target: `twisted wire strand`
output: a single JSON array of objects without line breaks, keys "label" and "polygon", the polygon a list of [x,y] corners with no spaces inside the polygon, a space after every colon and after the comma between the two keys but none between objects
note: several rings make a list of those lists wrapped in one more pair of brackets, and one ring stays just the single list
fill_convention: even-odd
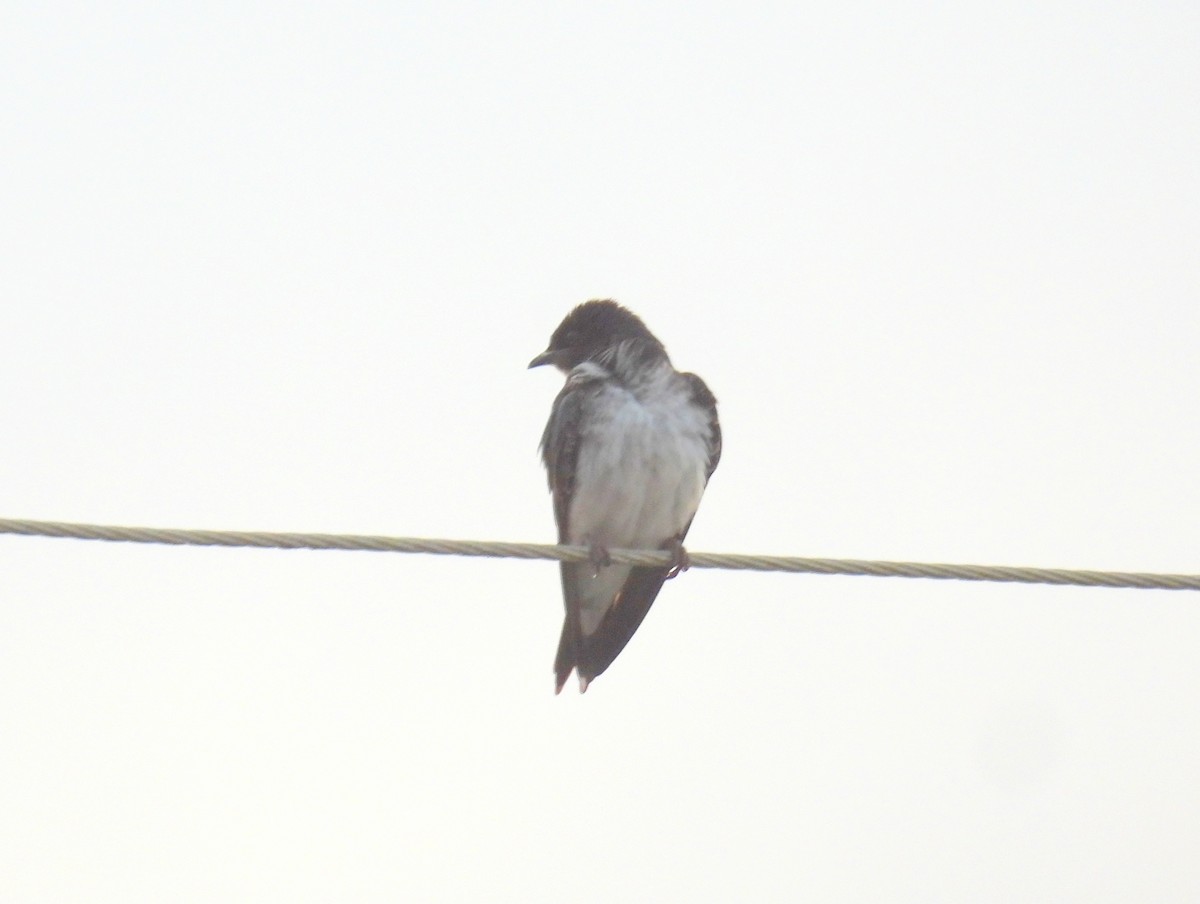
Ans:
[{"label": "twisted wire strand", "polygon": [[[11,519],[0,519],[0,533],[61,538],[175,545],[303,549],[352,550],[568,561],[587,561],[589,552],[587,548],[525,543],[334,534],[224,531],[118,526]],[[792,557],[712,553],[689,553],[689,565],[695,568],[1019,583],[1143,589],[1200,590],[1200,575],[1089,571],[1062,569]],[[670,554],[661,550],[609,550],[613,563],[651,566],[671,564]]]}]

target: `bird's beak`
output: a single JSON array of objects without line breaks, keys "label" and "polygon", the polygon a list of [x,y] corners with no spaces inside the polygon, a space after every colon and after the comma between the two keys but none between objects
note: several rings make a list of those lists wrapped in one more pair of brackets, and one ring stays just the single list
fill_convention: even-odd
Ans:
[{"label": "bird's beak", "polygon": [[555,351],[549,349],[533,358],[527,368],[533,368],[549,364],[556,364],[557,354]]}]

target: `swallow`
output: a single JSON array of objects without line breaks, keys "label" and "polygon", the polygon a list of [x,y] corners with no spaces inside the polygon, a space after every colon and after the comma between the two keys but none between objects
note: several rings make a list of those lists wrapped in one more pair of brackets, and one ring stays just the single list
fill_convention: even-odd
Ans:
[{"label": "swallow", "polygon": [[[552,364],[565,374],[565,384],[555,400],[539,449],[546,468],[560,544],[588,547],[589,561],[560,563],[565,617],[554,666],[557,695],[574,669],[581,692],[616,659],[641,624],[665,581],[688,566],[683,543],[709,480],[721,458],[722,440],[715,397],[698,375],[675,370],[664,347],[637,315],[611,300],[591,300],[574,308],[552,334],[548,348],[529,363],[530,368]],[[608,549],[664,549],[671,553],[671,565],[650,567],[612,564]]]}]

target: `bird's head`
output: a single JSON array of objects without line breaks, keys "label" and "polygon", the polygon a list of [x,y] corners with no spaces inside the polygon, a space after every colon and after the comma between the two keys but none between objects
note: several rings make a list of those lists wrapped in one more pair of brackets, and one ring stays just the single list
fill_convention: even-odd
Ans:
[{"label": "bird's head", "polygon": [[607,351],[630,339],[647,340],[662,349],[660,344],[636,315],[612,300],[591,300],[576,307],[567,315],[552,335],[547,349],[530,361],[529,368],[552,364],[566,373],[585,360],[600,360]]}]

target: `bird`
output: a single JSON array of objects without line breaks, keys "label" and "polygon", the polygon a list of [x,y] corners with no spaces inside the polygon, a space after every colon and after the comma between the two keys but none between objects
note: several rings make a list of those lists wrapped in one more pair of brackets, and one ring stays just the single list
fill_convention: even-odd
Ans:
[{"label": "bird", "polygon": [[[715,397],[699,375],[675,370],[664,346],[635,314],[611,299],[587,301],[571,310],[552,334],[547,349],[532,359],[529,368],[552,364],[565,374],[565,384],[555,399],[539,448],[546,469],[560,544],[587,547],[588,561],[560,563],[565,616],[554,665],[556,695],[560,694],[572,671],[577,674],[580,693],[618,657],[643,621],[665,581],[688,567],[683,543],[723,449]],[[663,549],[672,553],[669,566],[637,566],[611,563],[608,549]]]}]

